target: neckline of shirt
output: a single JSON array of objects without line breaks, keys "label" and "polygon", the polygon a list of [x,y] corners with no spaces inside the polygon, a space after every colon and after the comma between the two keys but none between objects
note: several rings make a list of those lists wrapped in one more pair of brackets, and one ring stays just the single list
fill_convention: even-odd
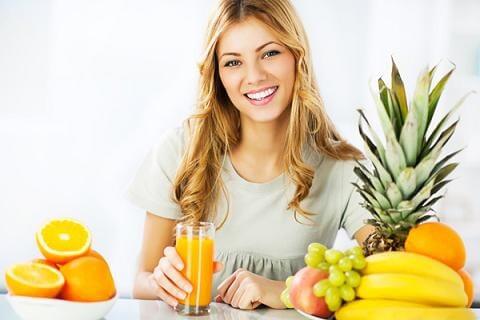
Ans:
[{"label": "neckline of shirt", "polygon": [[259,192],[264,192],[271,191],[276,189],[285,187],[287,181],[286,176],[284,171],[278,176],[267,182],[261,183],[250,182],[239,175],[232,163],[229,155],[227,154],[225,157],[225,164],[224,168],[226,169],[229,175],[230,180],[242,187],[249,190]]}]

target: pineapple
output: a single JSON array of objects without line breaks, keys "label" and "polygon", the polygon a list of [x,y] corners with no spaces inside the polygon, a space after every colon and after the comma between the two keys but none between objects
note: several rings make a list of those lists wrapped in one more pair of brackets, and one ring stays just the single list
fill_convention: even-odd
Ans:
[{"label": "pineapple", "polygon": [[[354,170],[359,179],[359,184],[353,184],[364,200],[363,206],[370,211],[373,217],[366,222],[375,227],[375,231],[364,242],[364,252],[366,256],[379,252],[402,250],[408,233],[411,228],[431,218],[437,218],[431,207],[443,196],[434,196],[450,181],[445,178],[457,167],[458,163],[448,163],[460,150],[454,152],[438,160],[442,149],[454,133],[458,120],[446,127],[447,122],[467,97],[466,95],[430,130],[428,130],[444,87],[455,68],[445,74],[431,91],[432,78],[437,67],[422,72],[418,79],[412,102],[407,106],[405,89],[397,67],[392,58],[391,87],[389,89],[381,77],[378,81],[379,94],[373,93],[385,139],[383,142],[372,128],[362,110],[358,110],[360,114],[359,131],[365,145],[366,156],[373,165],[371,170],[359,161]],[[364,123],[369,133],[364,132]]]}]

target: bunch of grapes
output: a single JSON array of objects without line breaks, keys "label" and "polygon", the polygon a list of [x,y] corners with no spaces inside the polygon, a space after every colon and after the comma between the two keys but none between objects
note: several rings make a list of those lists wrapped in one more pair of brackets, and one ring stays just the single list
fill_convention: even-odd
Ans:
[{"label": "bunch of grapes", "polygon": [[356,295],[354,288],[359,286],[361,277],[359,271],[366,267],[366,261],[361,248],[357,246],[343,252],[334,249],[330,249],[319,243],[311,243],[308,247],[308,252],[305,257],[305,263],[310,267],[320,269],[329,273],[329,277],[316,283],[313,288],[314,295],[320,298],[324,297],[329,310],[334,311],[338,310],[344,301],[347,302],[354,300]]},{"label": "bunch of grapes", "polygon": [[293,306],[290,300],[289,293],[292,281],[293,281],[294,277],[295,276],[289,276],[286,280],[286,288],[281,294],[280,298],[283,304],[288,308],[293,308]]}]

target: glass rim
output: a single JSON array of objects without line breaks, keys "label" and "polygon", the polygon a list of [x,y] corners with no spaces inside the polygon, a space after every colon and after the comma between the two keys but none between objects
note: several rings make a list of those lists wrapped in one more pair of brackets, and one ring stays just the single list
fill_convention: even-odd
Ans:
[{"label": "glass rim", "polygon": [[176,225],[176,229],[185,228],[193,228],[193,229],[205,227],[204,228],[212,227],[210,228],[215,228],[214,224],[211,222],[205,222],[201,221],[199,222],[188,222],[186,223],[182,222],[178,222]]}]

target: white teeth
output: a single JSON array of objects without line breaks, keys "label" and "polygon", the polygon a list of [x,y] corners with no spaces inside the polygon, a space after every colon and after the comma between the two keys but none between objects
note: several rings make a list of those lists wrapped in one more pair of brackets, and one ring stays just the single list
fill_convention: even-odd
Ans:
[{"label": "white teeth", "polygon": [[271,87],[273,88],[269,88],[263,91],[251,94],[246,94],[248,98],[256,100],[261,100],[270,95],[274,92],[276,91],[277,87]]}]

